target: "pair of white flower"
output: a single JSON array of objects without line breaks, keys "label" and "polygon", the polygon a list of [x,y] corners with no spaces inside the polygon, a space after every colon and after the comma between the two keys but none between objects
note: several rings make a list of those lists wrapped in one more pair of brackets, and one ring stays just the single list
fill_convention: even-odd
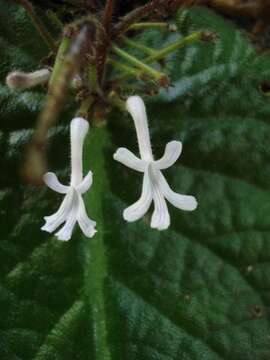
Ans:
[{"label": "pair of white flower", "polygon": [[[136,156],[126,148],[119,148],[114,155],[114,159],[120,162],[126,166],[139,172],[143,173],[143,181],[141,197],[131,206],[124,210],[123,215],[124,219],[129,222],[135,221],[143,217],[149,209],[153,200],[154,203],[154,210],[151,221],[151,227],[159,230],[163,230],[168,228],[170,224],[170,218],[167,206],[166,200],[179,209],[190,211],[195,210],[197,206],[197,200],[192,196],[182,195],[174,192],[169,186],[161,171],[168,168],[176,162],[180,155],[182,150],[182,145],[180,141],[171,141],[166,146],[164,154],[159,160],[154,160],[151,147],[146,112],[143,100],[137,96],[128,97],[127,104],[127,109],[133,118],[136,130],[141,159]],[[54,173],[48,173],[44,175],[44,180],[48,187],[61,194],[65,194],[64,199],[59,209],[55,214],[45,218],[46,223],[41,229],[51,233],[64,223],[64,226],[55,234],[59,240],[70,240],[74,226],[77,221],[84,234],[88,237],[94,236],[96,223],[87,216],[85,206],[82,198],[82,194],[89,190],[92,184],[92,174],[91,170],[83,179],[82,170],[82,159],[83,143],[89,128],[88,122],[82,118],[76,118],[71,121],[71,177],[70,186],[66,186],[61,184]]]}]

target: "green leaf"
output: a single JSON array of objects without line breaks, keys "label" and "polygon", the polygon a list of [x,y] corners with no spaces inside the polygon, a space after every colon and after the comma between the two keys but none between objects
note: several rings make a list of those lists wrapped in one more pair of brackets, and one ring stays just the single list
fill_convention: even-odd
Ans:
[{"label": "green leaf", "polygon": [[[44,91],[40,89],[22,92],[11,91],[4,84],[6,74],[14,69],[26,71],[38,68],[41,57],[47,54],[47,50],[23,9],[0,2],[0,51],[1,59],[0,80],[0,114],[1,120],[0,139],[1,161],[0,198],[0,336],[0,360],[51,359],[88,359],[89,345],[84,335],[88,332],[88,324],[85,320],[85,307],[81,292],[83,277],[83,271],[81,261],[82,255],[76,244],[76,238],[67,244],[56,241],[40,230],[43,223],[43,216],[50,214],[57,208],[60,199],[47,190],[34,188],[23,184],[20,173],[25,144],[31,139],[37,116],[44,101]],[[65,177],[69,151],[68,127],[61,125],[50,132],[50,165]]]},{"label": "green leaf", "polygon": [[[0,198],[0,358],[4,360],[56,360],[67,359],[127,360],[230,359],[241,360],[268,359],[270,354],[269,342],[270,258],[270,164],[269,130],[270,100],[260,89],[260,84],[270,79],[270,61],[268,56],[258,56],[249,41],[233,25],[210,12],[199,8],[176,15],[179,33],[168,36],[152,30],[139,37],[146,44],[159,48],[197,29],[214,30],[220,39],[215,43],[202,43],[190,46],[171,56],[165,65],[165,71],[171,74],[175,86],[157,97],[146,99],[154,153],[159,157],[168,141],[174,139],[183,141],[183,153],[176,165],[164,174],[175,191],[196,196],[199,202],[198,210],[191,213],[182,212],[170,206],[172,224],[169,230],[160,233],[149,228],[149,215],[134,224],[126,224],[122,218],[122,210],[139,198],[143,177],[113,161],[112,154],[121,145],[138,152],[132,119],[126,114],[113,112],[105,126],[92,129],[85,145],[85,169],[94,170],[94,185],[85,197],[89,214],[97,223],[98,234],[92,239],[83,239],[77,230],[70,243],[62,243],[40,231],[43,216],[52,213],[62,200],[49,190],[32,188],[21,183],[19,172],[24,146],[31,137],[36,117],[44,100],[43,89],[23,92],[10,91],[3,85],[5,74],[13,69],[34,70],[46,51],[23,10],[1,2],[0,14],[1,74],[0,100],[1,131],[0,135],[1,163]],[[61,124],[50,133],[50,169],[58,171],[64,181],[68,176],[68,126]]]},{"label": "green leaf", "polygon": [[[179,19],[178,26],[183,35],[201,28],[215,31],[220,39],[214,44],[202,43],[188,47],[170,58],[167,67],[171,71],[175,86],[148,103],[153,148],[157,157],[161,155],[167,142],[179,138],[183,143],[183,155],[175,166],[165,173],[173,188],[181,193],[196,195],[200,206],[194,213],[185,213],[171,207],[172,224],[169,230],[161,233],[150,229],[148,216],[133,224],[128,224],[120,217],[123,209],[138,199],[141,189],[142,177],[112,160],[112,153],[121,145],[138,152],[132,121],[128,115],[114,114],[108,121],[110,137],[104,146],[98,140],[98,149],[94,150],[90,145],[86,162],[94,171],[96,183],[103,181],[103,212],[99,219],[101,252],[89,243],[90,262],[87,269],[91,277],[86,286],[89,306],[96,314],[92,325],[95,330],[102,324],[102,332],[107,332],[107,341],[101,344],[98,335],[94,337],[96,359],[243,359],[267,359],[270,351],[267,335],[270,329],[269,318],[270,282],[267,275],[270,269],[270,199],[269,172],[270,168],[269,127],[270,103],[260,89],[261,82],[270,79],[270,61],[268,57],[258,56],[243,34],[237,32],[231,24],[205,10],[195,9]],[[100,150],[102,146],[106,162],[106,173],[94,165],[101,162]],[[158,42],[153,30],[146,40],[148,44]],[[93,284],[97,278],[103,278],[103,292]],[[96,207],[95,195],[90,195],[89,209]],[[174,41],[173,35],[167,41]]]}]

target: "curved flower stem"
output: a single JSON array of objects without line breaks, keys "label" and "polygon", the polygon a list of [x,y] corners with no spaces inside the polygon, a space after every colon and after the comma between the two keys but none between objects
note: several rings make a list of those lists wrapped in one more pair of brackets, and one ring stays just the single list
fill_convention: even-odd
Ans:
[{"label": "curved flower stem", "polygon": [[85,119],[87,119],[89,111],[93,103],[93,98],[89,96],[87,98],[82,101],[80,107],[76,113],[77,118],[78,117],[81,117]]},{"label": "curved flower stem", "polygon": [[122,49],[121,49],[114,45],[112,48],[113,51],[118,55],[139,69],[143,72],[147,74],[156,80],[159,81],[160,79],[165,77],[165,74],[162,73],[147,65],[143,62],[135,57],[131,55]]},{"label": "curved flower stem", "polygon": [[103,21],[103,25],[106,31],[108,32],[111,26],[111,22],[114,8],[115,2],[115,0],[107,0],[106,5],[104,11]]},{"label": "curved flower stem", "polygon": [[23,172],[27,180],[37,184],[42,184],[42,175],[46,172],[47,166],[44,152],[48,130],[56,123],[58,116],[66,97],[68,87],[76,71],[81,64],[83,57],[84,59],[83,53],[86,49],[86,43],[88,32],[88,27],[84,26],[74,40],[73,44],[71,44],[68,52],[63,59],[61,58],[62,50],[67,47],[68,41],[66,37],[63,38],[56,61],[53,77],[50,83],[48,98],[46,103],[39,117],[35,133],[33,138],[32,143],[29,147],[25,166]]},{"label": "curved flower stem", "polygon": [[108,59],[108,63],[112,65],[113,67],[117,68],[122,71],[129,74],[129,75],[137,77],[138,73],[138,70],[134,68],[112,59]]},{"label": "curved flower stem", "polygon": [[[153,54],[143,60],[144,65],[145,63],[150,64],[156,61],[161,60],[170,54],[182,48],[187,45],[198,42],[202,39],[204,32],[202,31],[198,31],[186,37],[185,38],[175,42],[164,48],[158,51],[155,51],[155,54]],[[141,77],[143,72],[144,71],[134,73],[130,70],[126,69],[123,74],[118,78],[122,80],[131,76]],[[123,66],[121,70],[124,70]],[[119,65],[118,68],[120,68]]]},{"label": "curved flower stem", "polygon": [[33,7],[31,3],[27,0],[16,0],[16,2],[24,7],[32,21],[34,25],[38,31],[40,35],[49,48],[54,52],[56,51],[56,46],[54,40],[50,34],[47,30],[42,22],[35,12]]},{"label": "curved flower stem", "polygon": [[203,31],[199,31],[193,33],[185,38],[175,42],[168,46],[156,52],[144,60],[145,62],[149,64],[162,59],[168,55],[186,46],[199,41],[202,37],[203,33]]},{"label": "curved flower stem", "polygon": [[125,16],[123,18],[118,24],[114,27],[113,32],[114,37],[117,37],[122,34],[126,31],[135,23],[140,20],[140,19],[145,17],[152,13],[161,2],[161,0],[152,0],[147,3],[147,4],[137,8]]},{"label": "curved flower stem", "polygon": [[135,23],[130,26],[128,30],[137,30],[154,29],[152,28],[161,29],[166,29],[170,26],[165,22],[142,22],[140,23]]},{"label": "curved flower stem", "polygon": [[66,55],[71,43],[71,38],[68,36],[64,36],[59,47],[54,65],[51,77],[50,78],[49,84],[49,88],[53,86],[54,85],[64,63],[65,59],[65,55]]},{"label": "curved flower stem", "polygon": [[130,48],[135,48],[149,55],[154,55],[158,52],[157,51],[153,49],[141,44],[134,41],[126,37],[123,37],[123,40],[126,45],[132,47]]}]

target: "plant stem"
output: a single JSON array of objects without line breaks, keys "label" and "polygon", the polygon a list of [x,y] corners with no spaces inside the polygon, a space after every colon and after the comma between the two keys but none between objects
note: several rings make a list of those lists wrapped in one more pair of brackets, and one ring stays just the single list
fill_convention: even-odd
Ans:
[{"label": "plant stem", "polygon": [[46,158],[44,152],[46,143],[46,139],[48,131],[56,122],[60,111],[64,103],[68,88],[69,85],[75,73],[81,65],[81,62],[84,57],[82,52],[86,50],[86,44],[88,37],[88,30],[87,26],[84,26],[76,37],[74,41],[70,46],[68,53],[62,59],[62,50],[67,48],[68,41],[66,37],[63,38],[56,60],[53,79],[51,80],[50,84],[48,97],[45,105],[39,117],[35,133],[33,138],[32,143],[29,147],[25,166],[23,172],[27,180],[37,184],[42,184],[42,177],[47,168]]},{"label": "plant stem", "polygon": [[104,12],[103,21],[103,25],[107,33],[110,30],[112,17],[115,3],[115,0],[107,0]]},{"label": "plant stem", "polygon": [[202,37],[203,32],[202,31],[198,31],[186,37],[185,38],[175,42],[164,48],[159,51],[157,51],[152,55],[145,59],[144,61],[149,64],[162,59],[168,55],[184,47],[185,46],[199,41]]},{"label": "plant stem", "polygon": [[155,79],[158,80],[166,75],[154,69],[147,65],[146,64],[135,57],[131,55],[122,49],[121,49],[114,45],[112,48],[113,51],[118,55],[139,69],[144,73],[149,75]]},{"label": "plant stem", "polygon": [[89,82],[90,84],[90,88],[93,93],[99,92],[98,91],[99,87],[97,74],[97,70],[95,65],[91,64],[89,64],[88,77]]},{"label": "plant stem", "polygon": [[168,28],[168,24],[164,22],[142,22],[140,23],[135,23],[130,26],[128,30],[138,30],[151,29],[155,28],[160,29]]},{"label": "plant stem", "polygon": [[90,95],[81,102],[80,108],[77,110],[76,115],[77,117],[81,117],[85,119],[87,119],[89,110],[93,103],[93,98]]},{"label": "plant stem", "polygon": [[[154,62],[162,59],[168,55],[185,46],[189,44],[195,43],[201,39],[203,35],[203,31],[197,31],[199,32],[194,32],[194,33],[164,48],[159,51],[155,51],[155,54],[151,55],[145,59],[144,58],[144,63],[150,64]],[[119,79],[123,80],[129,77],[130,76],[134,76],[134,73],[128,69],[124,70],[123,66],[121,70],[125,72],[122,75],[121,75]],[[136,77],[139,78],[142,76],[142,72],[136,72]],[[116,65],[114,64],[112,63],[112,65]],[[119,65],[118,68],[120,69]]]},{"label": "plant stem", "polygon": [[143,52],[149,55],[154,55],[158,52],[157,51],[153,49],[139,43],[135,42],[132,40],[126,37],[123,37],[123,39],[124,43],[132,48],[135,48],[142,51]]},{"label": "plant stem", "polygon": [[65,61],[65,56],[70,46],[71,42],[71,38],[68,36],[64,36],[58,49],[58,50],[51,77],[50,78],[49,85],[49,89],[55,84],[56,80],[61,69]]},{"label": "plant stem", "polygon": [[127,65],[121,63],[117,61],[112,59],[108,59],[108,63],[112,65],[113,67],[117,68],[122,71],[136,77],[138,74],[138,70],[134,68]]},{"label": "plant stem", "polygon": [[161,0],[153,0],[151,1],[150,1],[145,5],[137,8],[125,16],[123,18],[114,28],[113,31],[113,35],[116,37],[122,34],[126,31],[135,23],[142,18],[146,17],[147,16],[153,12],[161,2]]},{"label": "plant stem", "polygon": [[31,3],[27,0],[17,0],[16,2],[20,4],[24,7],[32,21],[39,33],[42,38],[49,48],[54,52],[56,51],[56,46],[54,41],[50,34],[47,30],[44,25],[40,19],[37,15]]}]

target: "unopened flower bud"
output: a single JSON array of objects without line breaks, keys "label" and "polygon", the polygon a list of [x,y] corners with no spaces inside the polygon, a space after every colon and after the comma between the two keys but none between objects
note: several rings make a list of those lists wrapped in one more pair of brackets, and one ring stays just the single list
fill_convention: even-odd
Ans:
[{"label": "unopened flower bud", "polygon": [[49,69],[42,69],[31,73],[27,73],[19,71],[16,71],[12,72],[7,76],[6,81],[7,86],[12,89],[23,89],[30,88],[43,83],[47,82],[49,79],[51,72]]}]

